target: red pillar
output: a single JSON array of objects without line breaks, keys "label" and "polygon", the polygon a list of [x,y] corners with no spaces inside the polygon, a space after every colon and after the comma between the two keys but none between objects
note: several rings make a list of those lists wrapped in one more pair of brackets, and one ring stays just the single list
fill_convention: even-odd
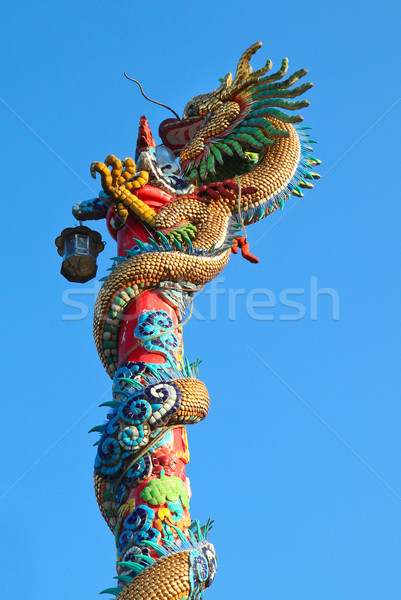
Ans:
[{"label": "red pillar", "polygon": [[[119,334],[118,352],[119,364],[123,362],[140,362],[155,364],[166,364],[166,358],[163,354],[146,349],[134,335],[140,315],[149,311],[161,310],[166,311],[172,320],[174,325],[179,325],[179,317],[176,310],[168,304],[156,290],[150,290],[143,293],[130,303],[124,315]],[[189,499],[191,495],[189,480],[186,475],[185,466],[189,461],[189,454],[185,427],[178,427],[166,434],[165,442],[152,453],[153,470],[151,476],[137,486],[132,488],[126,503],[131,506],[127,510],[127,515],[135,506],[147,504],[140,495],[143,490],[148,484],[150,480],[164,475],[177,477],[183,481]],[[116,215],[112,207],[108,213],[107,223],[110,233],[117,242],[118,256],[125,256],[127,251],[135,245],[134,238],[147,242],[151,234],[143,224],[130,215],[124,227],[117,231],[111,226]],[[154,521],[151,526],[162,533],[162,523],[172,524],[180,529],[185,535],[189,535],[187,529],[191,522],[189,509],[184,507],[179,521],[176,514],[174,519],[170,519],[169,511],[166,507],[156,508]],[[137,195],[157,212],[171,198],[168,194],[150,186],[145,186]],[[183,354],[182,330],[178,326],[174,333],[179,341],[179,347],[175,353],[179,361]]]}]

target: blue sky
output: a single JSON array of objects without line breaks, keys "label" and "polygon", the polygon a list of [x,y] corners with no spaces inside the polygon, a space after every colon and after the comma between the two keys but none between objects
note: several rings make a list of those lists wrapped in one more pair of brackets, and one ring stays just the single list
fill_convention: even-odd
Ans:
[{"label": "blue sky", "polygon": [[[73,2],[12,2],[3,8],[0,112],[3,177],[2,278],[3,427],[0,443],[3,460],[0,507],[3,554],[0,566],[3,596],[13,600],[53,598],[64,600],[94,598],[114,581],[114,540],[98,511],[92,488],[93,442],[87,431],[105,417],[97,405],[109,395],[110,382],[97,357],[91,333],[91,319],[96,283],[70,284],[59,275],[60,263],[53,240],[64,227],[74,225],[70,206],[97,193],[100,185],[89,177],[89,164],[111,153],[121,157],[133,155],[139,116],[146,113],[154,132],[169,112],[147,103],[122,75],[123,71],[141,80],[148,94],[180,111],[192,96],[215,88],[219,77],[234,69],[242,50],[259,39],[265,44],[252,63],[258,68],[270,57],[276,67],[286,55],[293,70],[306,67],[315,86],[308,95],[312,105],[304,111],[305,125],[312,125],[324,176],[313,191],[248,229],[251,249],[261,260],[256,267],[234,255],[216,288],[224,294],[201,294],[196,303],[197,315],[185,328],[186,356],[203,359],[199,376],[208,386],[212,405],[207,421],[188,430],[191,455],[192,517],[216,519],[212,535],[219,559],[218,574],[206,598],[301,600],[399,599],[401,591],[400,355],[399,138],[401,111],[399,2],[306,2],[268,3],[258,0],[250,4],[216,1],[212,5],[152,2]],[[99,278],[104,275],[115,250],[102,222],[94,225],[109,242],[99,260]],[[306,306],[303,319],[287,320],[297,312],[278,301],[292,288],[292,298]],[[251,312],[249,296],[255,288],[264,290],[255,298],[265,304]],[[89,315],[79,320],[80,309],[65,305],[72,299],[87,306]],[[332,289],[332,295],[314,297],[310,286]],[[339,301],[339,314],[333,318],[333,297]],[[276,307],[266,307],[267,294],[276,299]]]}]

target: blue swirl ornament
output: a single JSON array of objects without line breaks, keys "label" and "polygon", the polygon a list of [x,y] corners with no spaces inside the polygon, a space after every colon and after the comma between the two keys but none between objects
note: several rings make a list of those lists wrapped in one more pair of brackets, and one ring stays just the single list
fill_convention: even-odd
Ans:
[{"label": "blue swirl ornament", "polygon": [[117,545],[118,553],[120,555],[132,544],[133,540],[133,533],[130,529],[125,529],[121,534],[119,537]]},{"label": "blue swirl ornament", "polygon": [[120,449],[119,445],[117,441],[110,437],[104,437],[100,442],[98,449],[98,456],[100,460],[103,464],[110,465],[116,462],[120,455]]},{"label": "blue swirl ornament", "polygon": [[189,577],[191,589],[190,594],[191,600],[197,600],[201,598],[204,591],[208,585],[210,575],[208,562],[205,556],[197,550],[193,550],[190,554],[190,566]]},{"label": "blue swirl ornament", "polygon": [[143,394],[148,401],[152,404],[153,410],[152,416],[149,419],[149,424],[153,427],[157,427],[167,422],[172,415],[177,413],[181,405],[182,394],[178,387],[170,381],[169,383],[163,382],[155,384],[144,389]]},{"label": "blue swirl ornament", "polygon": [[118,416],[123,420],[131,424],[136,425],[142,423],[148,419],[152,412],[151,404],[141,397],[136,398],[130,399],[121,406],[118,410]]},{"label": "blue swirl ornament", "polygon": [[134,510],[124,521],[124,527],[128,529],[132,530],[136,532],[141,530],[145,530],[149,529],[153,519],[155,515],[155,511],[145,505],[138,505]]},{"label": "blue swirl ornament", "polygon": [[124,363],[115,373],[113,379],[113,389],[118,388],[125,385],[126,383],[127,382],[121,380],[124,379],[122,378],[127,379],[131,378],[131,370],[129,365],[132,363]]},{"label": "blue swirl ornament", "polygon": [[210,542],[205,542],[201,548],[202,552],[207,560],[209,567],[209,580],[208,585],[211,585],[214,579],[217,569],[217,558],[215,552],[214,547]]},{"label": "blue swirl ornament", "polygon": [[135,546],[132,546],[124,552],[123,556],[121,557],[121,561],[128,562],[141,562],[141,560],[137,558],[142,555],[149,556],[150,554],[150,549],[148,548],[141,548],[137,546],[133,545]]},{"label": "blue swirl ornament", "polygon": [[123,469],[123,465],[122,460],[118,460],[115,464],[111,465],[107,465],[102,462],[98,455],[96,455],[94,467],[94,470],[96,474],[100,475],[108,481],[114,481],[121,473]]},{"label": "blue swirl ornament", "polygon": [[[150,556],[150,552],[149,548],[133,545],[125,551],[121,557],[120,562],[142,563],[142,559],[138,557],[145,555],[146,556]],[[117,562],[117,568],[118,566],[121,574],[125,574],[135,576],[136,574],[127,567],[120,567]]]},{"label": "blue swirl ornament", "polygon": [[141,425],[131,425],[121,430],[118,435],[118,440],[121,447],[126,450],[130,450],[134,448],[139,448],[143,446],[147,443],[149,434],[149,430],[148,426],[145,427]]},{"label": "blue swirl ornament", "polygon": [[138,531],[140,532],[134,534],[134,540],[135,544],[140,545],[145,541],[153,541],[157,542],[161,536],[161,534],[158,530],[154,528],[151,528],[146,531]]},{"label": "blue swirl ornament", "polygon": [[176,390],[172,386],[165,383],[166,382],[162,382],[145,388],[143,393],[146,398],[153,404],[162,404],[168,400],[171,394],[172,389]]},{"label": "blue swirl ornament", "polygon": [[138,394],[138,390],[133,384],[134,382],[139,383],[142,385],[144,380],[147,381],[153,381],[155,378],[153,372],[146,363],[139,361],[137,363],[129,361],[123,363],[115,373],[113,379],[113,398],[120,401],[127,393],[133,396]]},{"label": "blue swirl ornament", "polygon": [[112,435],[116,433],[120,428],[120,424],[118,419],[116,415],[109,420],[109,421],[106,427],[106,433],[110,435]]},{"label": "blue swirl ornament", "polygon": [[128,488],[124,484],[120,484],[115,492],[114,496],[115,500],[116,508],[118,509],[123,503],[128,492]]},{"label": "blue swirl ornament", "polygon": [[195,551],[191,552],[190,564],[194,570],[197,583],[204,583],[208,580],[209,574],[209,569],[207,560],[203,554],[195,550]]},{"label": "blue swirl ornament", "polygon": [[[169,354],[179,349],[179,341],[176,335],[170,331],[174,326],[172,319],[166,311],[158,310],[160,311],[149,311],[141,314],[139,318],[137,326],[135,329],[134,334],[137,339],[144,339],[143,345],[147,350],[160,352],[164,354]],[[157,336],[150,340],[146,338],[151,336]]]},{"label": "blue swirl ornament", "polygon": [[152,471],[152,462],[149,454],[146,454],[140,458],[125,474],[124,481],[127,485],[132,486],[137,485],[146,479],[151,475]]}]

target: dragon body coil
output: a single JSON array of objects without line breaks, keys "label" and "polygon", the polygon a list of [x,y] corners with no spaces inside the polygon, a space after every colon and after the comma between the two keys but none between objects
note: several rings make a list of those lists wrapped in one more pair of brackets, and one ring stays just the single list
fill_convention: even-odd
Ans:
[{"label": "dragon body coil", "polygon": [[[285,58],[278,72],[268,75],[271,62],[253,73],[248,60],[262,46],[259,42],[243,52],[234,77],[228,73],[214,92],[197,96],[186,105],[182,119],[166,119],[158,130],[164,145],[164,157],[159,155],[145,117],[141,118],[136,157],[121,161],[110,154],[103,163],[92,163],[92,175],[100,174],[103,191],[98,198],[74,206],[73,213],[80,220],[107,217],[109,229],[118,241],[118,254],[96,300],[93,332],[99,356],[113,382],[113,399],[105,403],[110,409],[105,423],[92,429],[100,433],[95,464],[95,492],[100,509],[115,537],[117,549],[117,585],[106,590],[121,600],[198,600],[213,580],[217,563],[213,546],[207,540],[212,522],[202,526],[189,515],[190,485],[184,469],[189,457],[184,426],[202,421],[208,413],[209,399],[205,385],[197,379],[197,366],[183,357],[182,320],[194,293],[222,272],[232,252],[240,247],[245,257],[256,262],[240,229],[274,212],[292,195],[302,196],[302,188],[311,188],[318,175],[312,170],[320,161],[314,158],[309,134],[298,125],[303,118],[291,112],[309,105],[306,100],[289,100],[303,94],[312,84],[293,85],[307,73],[303,69],[283,80],[289,64]],[[178,155],[181,169],[165,158]]]}]

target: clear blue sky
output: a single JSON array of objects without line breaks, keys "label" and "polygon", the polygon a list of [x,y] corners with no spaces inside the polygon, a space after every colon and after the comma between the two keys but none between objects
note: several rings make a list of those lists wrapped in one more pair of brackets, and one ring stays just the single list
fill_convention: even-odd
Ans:
[{"label": "clear blue sky", "polygon": [[[114,541],[97,508],[92,488],[93,438],[86,433],[106,415],[95,405],[109,396],[110,382],[98,359],[90,330],[94,283],[69,285],[59,274],[60,262],[53,240],[63,228],[74,224],[71,205],[94,196],[100,185],[89,177],[89,164],[111,153],[121,157],[133,155],[139,115],[146,114],[154,131],[169,112],[147,103],[122,75],[124,70],[141,80],[148,94],[180,111],[193,95],[212,90],[248,45],[260,39],[265,44],[252,63],[259,68],[269,56],[276,66],[288,55],[291,69],[309,68],[311,106],[304,111],[305,125],[312,125],[324,177],[302,201],[290,200],[283,210],[248,229],[252,251],[261,258],[257,267],[233,255],[216,301],[216,319],[192,319],[185,329],[186,355],[203,359],[199,377],[208,385],[212,406],[207,421],[188,430],[191,454],[192,516],[204,521],[210,516],[216,520],[212,535],[219,561],[217,578],[205,598],[296,600],[399,600],[401,592],[400,351],[400,186],[399,182],[401,106],[399,2],[236,2],[190,3],[74,1],[66,2],[9,2],[3,8],[2,29],[1,124],[3,223],[2,232],[2,381],[4,385],[1,440],[2,595],[12,600],[92,599],[114,582]],[[311,282],[339,293],[339,319],[333,319],[331,297],[319,296],[317,320],[311,313]],[[296,311],[279,303],[280,292],[289,288],[306,289],[304,294],[290,297],[306,306],[306,315],[300,320],[282,320]],[[62,303],[63,292],[73,289],[82,294],[74,298],[90,307],[87,318],[63,321],[80,312]],[[249,294],[256,288],[270,289],[278,306],[266,308],[267,292],[256,297],[266,303],[249,314]],[[116,249],[110,239],[99,261],[99,277],[103,276]],[[202,294],[195,307],[205,317],[210,313],[210,295]],[[105,234],[104,223],[93,227]]]}]

